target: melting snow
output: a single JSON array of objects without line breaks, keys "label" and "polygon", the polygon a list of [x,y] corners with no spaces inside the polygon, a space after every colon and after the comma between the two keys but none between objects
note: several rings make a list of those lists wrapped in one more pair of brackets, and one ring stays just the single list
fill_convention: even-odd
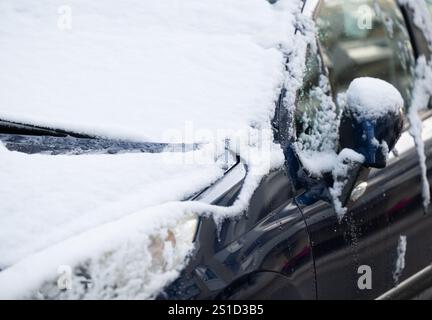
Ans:
[{"label": "melting snow", "polygon": [[423,206],[426,211],[430,203],[430,189],[427,174],[427,169],[424,141],[422,138],[423,125],[419,113],[422,109],[426,109],[432,96],[432,67],[431,63],[427,63],[425,57],[423,56],[418,59],[416,69],[416,79],[410,107],[408,111],[408,118],[410,122],[410,126],[409,133],[413,136],[417,150],[420,165],[422,181]]},{"label": "melting snow", "polygon": [[397,257],[395,267],[395,269],[393,273],[393,278],[396,286],[399,282],[399,279],[405,267],[405,259],[407,244],[407,238],[405,235],[401,235],[398,242],[397,251]]},{"label": "melting snow", "polygon": [[430,16],[430,12],[424,0],[398,0],[399,4],[408,6],[413,12],[414,16],[414,23],[423,33],[430,48],[432,48],[432,21]]},{"label": "melting snow", "polygon": [[333,165],[332,174],[334,182],[332,187],[329,190],[332,197],[334,208],[340,222],[345,214],[347,210],[340,201],[340,197],[346,185],[348,176],[348,172],[351,167],[354,163],[364,163],[364,156],[350,149],[343,149],[338,155]]},{"label": "melting snow", "polygon": [[[427,108],[432,94],[432,66],[430,61],[423,56],[418,58],[416,69],[416,80],[411,104],[409,108],[408,116],[410,123],[410,134],[413,136],[417,150],[422,176],[422,184],[423,206],[426,211],[430,203],[430,188],[427,176],[426,158],[424,148],[424,143],[422,139],[422,124],[419,113],[423,109]],[[415,25],[421,30],[425,37],[430,50],[432,50],[432,22],[430,12],[424,0],[397,0],[402,5],[407,5],[413,12]]]}]

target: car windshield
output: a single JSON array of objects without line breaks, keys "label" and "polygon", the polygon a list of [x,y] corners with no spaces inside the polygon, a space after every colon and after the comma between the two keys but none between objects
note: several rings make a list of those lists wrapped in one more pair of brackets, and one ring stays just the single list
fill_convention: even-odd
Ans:
[{"label": "car windshield", "polygon": [[[269,47],[277,47],[271,36],[280,26],[272,20],[261,21],[258,17],[250,28],[250,15],[227,2],[233,12],[224,18],[229,9],[210,4],[199,5],[194,1],[182,3],[180,7],[169,5],[170,1],[152,1],[138,2],[130,10],[111,0],[99,6],[88,5],[86,1],[78,0],[70,7],[57,7],[51,0],[32,5],[25,1],[0,1],[0,17],[1,47],[8,50],[0,50],[1,71],[0,78],[0,120],[10,121],[119,139],[132,139],[136,141],[168,142],[193,141],[194,137],[185,137],[185,132],[191,127],[195,130],[236,130],[249,127],[252,120],[268,118],[281,77],[283,66],[283,54]],[[270,4],[254,1],[254,7],[264,8]],[[263,37],[262,28],[267,28],[269,36]]]}]

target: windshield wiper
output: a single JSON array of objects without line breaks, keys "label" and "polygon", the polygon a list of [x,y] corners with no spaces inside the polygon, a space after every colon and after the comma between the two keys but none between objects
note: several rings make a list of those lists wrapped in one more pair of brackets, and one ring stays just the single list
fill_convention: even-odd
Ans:
[{"label": "windshield wiper", "polygon": [[52,155],[65,154],[76,155],[92,153],[97,154],[110,154],[140,152],[150,153],[171,152],[183,152],[192,151],[198,149],[199,144],[184,144],[180,143],[174,144],[168,143],[146,142],[136,142],[125,140],[103,138],[61,130],[44,128],[35,126],[4,121],[0,120],[0,140],[5,145],[8,150],[21,152],[29,154],[39,153]]},{"label": "windshield wiper", "polygon": [[45,136],[6,134],[0,134],[0,139],[8,150],[21,152],[29,154],[39,153],[52,155],[65,154],[76,155],[93,153],[94,154],[110,154],[140,152],[150,153],[171,152],[185,152],[198,149],[199,144],[175,144],[163,143],[141,142],[134,142],[122,140],[115,140],[100,138],[79,138],[68,136],[63,137]]},{"label": "windshield wiper", "polygon": [[75,132],[58,129],[53,129],[37,126],[19,123],[8,121],[0,120],[0,134],[14,134],[23,135],[46,136],[63,137],[70,136],[80,138],[92,138],[92,136],[84,134],[75,133]]}]

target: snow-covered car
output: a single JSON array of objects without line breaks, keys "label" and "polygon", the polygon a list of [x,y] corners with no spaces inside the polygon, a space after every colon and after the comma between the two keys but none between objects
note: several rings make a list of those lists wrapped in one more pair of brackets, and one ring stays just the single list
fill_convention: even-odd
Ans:
[{"label": "snow-covered car", "polygon": [[82,0],[61,7],[53,0],[32,4],[25,0],[0,2],[0,48],[0,88],[0,298],[100,298],[217,299],[357,299],[413,297],[432,286],[432,248],[429,175],[432,165],[432,112],[429,107],[432,94],[432,2],[421,0],[255,0],[121,1],[109,0],[94,6]]}]

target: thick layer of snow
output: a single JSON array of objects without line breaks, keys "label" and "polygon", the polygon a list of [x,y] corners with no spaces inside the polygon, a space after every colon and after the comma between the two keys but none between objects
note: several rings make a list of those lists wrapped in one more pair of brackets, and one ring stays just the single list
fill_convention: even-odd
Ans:
[{"label": "thick layer of snow", "polygon": [[[3,146],[0,150],[0,181],[4,182],[0,185],[0,269],[14,264],[31,254],[101,224],[112,221],[147,207],[174,200],[181,200],[216,180],[223,172],[217,164],[199,165],[195,163],[186,164],[175,159],[176,154],[172,154],[172,161],[167,154],[141,154],[97,155],[67,156],[31,155],[7,151]],[[195,152],[194,157],[200,156]]]},{"label": "thick layer of snow", "polygon": [[353,165],[360,164],[364,162],[364,156],[358,153],[351,149],[345,149],[341,150],[333,164],[332,174],[334,182],[332,187],[328,189],[332,197],[334,208],[340,222],[345,214],[347,210],[343,205],[340,200],[340,196],[341,196],[346,185],[349,175],[349,170]]},{"label": "thick layer of snow", "polygon": [[270,120],[283,78],[284,56],[278,48],[282,44],[288,44],[294,29],[291,8],[297,9],[299,1],[286,1],[273,5],[264,0],[186,0],[166,0],[150,1],[128,0],[102,0],[96,1],[76,0],[65,6],[55,0],[43,0],[36,3],[28,0],[2,0],[0,4],[0,88],[0,119],[9,120],[96,134],[104,136],[156,141],[200,140],[193,135],[185,137],[185,126],[215,131],[245,129],[253,123],[267,124]]},{"label": "thick layer of snow", "polygon": [[[2,181],[0,204],[0,268],[8,267],[0,272],[0,298],[30,297],[55,298],[150,298],[177,276],[191,247],[191,242],[180,238],[174,249],[167,242],[160,253],[164,261],[155,261],[149,246],[154,239],[166,239],[167,230],[176,227],[193,214],[213,213],[217,219],[242,213],[263,176],[273,168],[280,167],[284,160],[281,148],[274,144],[270,121],[273,115],[274,103],[283,85],[292,92],[302,83],[302,53],[306,43],[301,34],[297,46],[293,40],[295,21],[301,7],[301,1],[280,0],[274,6],[263,0],[216,1],[202,0],[119,1],[113,0],[91,2],[78,0],[64,6],[53,0],[44,0],[34,4],[27,0],[0,1],[0,86],[0,119],[9,120],[96,134],[101,136],[139,140],[187,142],[213,141],[201,150],[182,155],[172,153],[68,156],[26,155],[0,149],[0,177]],[[227,208],[177,201],[209,184],[222,174],[218,160],[226,138],[231,138],[228,147],[239,152],[248,165],[248,174],[239,197],[233,206]],[[92,287],[84,292],[80,277],[72,279],[75,289],[60,295],[56,286],[58,268],[63,265],[71,266],[76,276],[82,266],[93,280]],[[296,56],[286,73],[284,68],[287,55]]]},{"label": "thick layer of snow", "polygon": [[396,113],[403,108],[404,104],[403,98],[397,89],[389,83],[380,79],[368,77],[360,77],[362,78],[357,78],[352,81],[346,93],[347,105],[358,117],[363,118],[373,119],[390,112],[392,113]]},{"label": "thick layer of snow", "polygon": [[332,171],[334,167],[337,157],[337,152],[332,152],[322,151],[324,152],[316,151],[311,151],[305,150],[298,152],[299,158],[302,164],[307,170],[310,175],[314,177],[322,177],[322,174],[327,172],[327,173]]},{"label": "thick layer of snow", "polygon": [[[160,206],[152,207],[136,212],[121,219],[89,230],[50,247],[30,255],[9,268],[0,273],[0,298],[4,299],[17,298],[42,298],[46,297],[63,298],[104,298],[108,299],[119,298],[150,298],[156,293],[169,281],[174,279],[184,264],[186,255],[192,246],[191,242],[178,241],[174,252],[169,252],[170,246],[167,242],[160,255],[165,257],[165,264],[156,260],[149,249],[153,236],[158,235],[162,237],[166,235],[167,228],[173,228],[186,218],[187,203],[167,203]],[[64,266],[75,266],[79,264],[92,277],[91,288],[87,291],[81,282],[84,279],[75,273],[72,276],[72,290],[61,293],[56,283],[59,277],[58,270]]]},{"label": "thick layer of snow", "polygon": [[[154,258],[152,239],[166,239],[167,229],[174,229],[197,214],[213,214],[217,222],[224,217],[240,214],[247,207],[252,194],[262,178],[262,168],[257,160],[258,154],[250,154],[251,165],[239,198],[231,207],[220,207],[198,202],[173,202],[168,200],[186,196],[190,191],[208,184],[220,175],[221,171],[217,165],[204,165],[197,167],[197,163],[178,155],[156,154],[144,155],[140,154],[126,155],[129,159],[119,159],[117,169],[113,174],[121,175],[127,173],[126,178],[133,179],[127,184],[136,182],[129,174],[142,170],[146,172],[137,176],[136,181],[142,179],[145,184],[134,196],[126,195],[120,197],[119,203],[105,206],[106,201],[110,199],[110,190],[119,189],[127,194],[130,190],[127,186],[115,185],[106,186],[107,190],[99,190],[102,210],[87,211],[85,217],[72,210],[69,212],[77,221],[68,221],[68,209],[57,208],[66,213],[64,225],[56,225],[56,221],[50,222],[49,216],[41,212],[35,220],[15,219],[15,231],[10,234],[15,238],[21,235],[21,240],[27,241],[24,237],[25,233],[15,232],[24,226],[47,227],[51,232],[51,238],[45,236],[41,229],[36,229],[25,244],[26,254],[17,259],[13,265],[0,272],[0,298],[59,298],[63,299],[88,298],[151,298],[178,275],[192,247],[190,237],[192,230],[183,230],[177,238],[175,248],[168,240],[160,249],[160,258]],[[19,159],[26,156],[29,162],[35,157],[50,159],[59,159],[59,163],[66,163],[70,168],[72,159],[83,165],[86,157],[90,157],[86,165],[96,164],[83,172],[88,174],[92,169],[100,170],[84,182],[97,182],[95,188],[102,186],[105,175],[110,172],[109,161],[120,155],[103,156],[99,155],[69,156],[26,155],[2,150],[10,155],[3,156],[18,159],[17,165],[10,164],[16,173],[18,166],[25,164],[35,169],[41,169]],[[72,289],[62,293],[57,288],[58,271],[61,266],[69,266],[73,267]],[[62,177],[71,178],[75,183],[76,190],[71,187],[64,187],[61,191],[73,196],[77,195],[92,205],[92,195],[84,195],[80,182],[72,164],[71,175],[63,173]],[[55,186],[51,183],[56,171],[69,171],[61,166],[57,167],[53,166],[54,160],[49,160],[54,173],[47,174],[50,179],[43,189],[49,193],[38,195],[56,202]],[[276,147],[270,153],[271,160],[270,167],[264,162],[265,171],[281,166],[284,160],[282,152]],[[171,163],[171,169],[166,172],[174,175],[173,179],[166,177],[163,172],[155,172],[153,167],[149,166],[153,160],[160,166],[160,162]],[[209,160],[207,151],[203,150],[202,154],[191,152],[188,156],[197,158],[204,163]],[[5,254],[14,257],[14,247],[0,247]],[[38,236],[45,241],[50,239],[35,249],[30,240],[38,241]],[[82,281],[88,278],[80,274],[82,269],[91,279],[90,288]],[[72,199],[64,199],[63,205],[77,206]],[[42,181],[41,176],[49,170],[41,163],[42,174],[37,178]],[[176,164],[176,159],[181,159],[192,166]],[[61,227],[65,232],[56,235],[55,227]],[[18,187],[26,186],[28,180],[24,177]],[[148,170],[138,167],[140,163],[148,165]],[[148,173],[155,180],[149,181],[144,178]],[[50,211],[55,218],[56,211],[53,207]],[[102,216],[103,208],[110,218]],[[109,163],[97,168],[101,161]],[[175,175],[175,167],[182,171]],[[119,182],[123,181],[121,177],[117,176]],[[159,182],[157,175],[164,180]],[[89,226],[88,220],[95,223]],[[40,221],[40,217],[49,221]],[[13,243],[19,249],[19,243]],[[125,168],[122,164],[130,166]]]}]

